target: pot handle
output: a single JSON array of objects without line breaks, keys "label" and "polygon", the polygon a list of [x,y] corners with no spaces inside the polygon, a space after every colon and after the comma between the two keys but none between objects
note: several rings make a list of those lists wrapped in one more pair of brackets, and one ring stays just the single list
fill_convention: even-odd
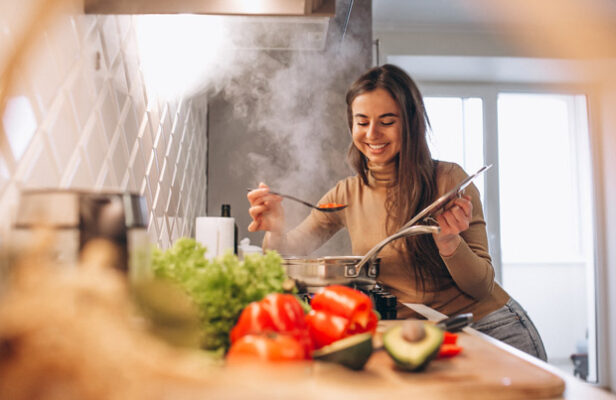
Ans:
[{"label": "pot handle", "polygon": [[381,250],[389,243],[394,240],[404,237],[412,236],[422,234],[435,234],[440,232],[440,228],[437,226],[415,225],[403,229],[381,241],[370,250],[366,254],[357,264],[348,266],[345,270],[345,277],[358,277],[364,265],[373,261]]}]

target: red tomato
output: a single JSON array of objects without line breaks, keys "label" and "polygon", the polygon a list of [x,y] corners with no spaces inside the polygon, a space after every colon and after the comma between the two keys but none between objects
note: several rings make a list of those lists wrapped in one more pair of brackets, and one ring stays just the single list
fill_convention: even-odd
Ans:
[{"label": "red tomato", "polygon": [[274,333],[268,333],[266,334],[248,334],[238,339],[230,348],[226,357],[228,362],[233,363],[249,360],[286,361],[301,360],[306,358],[305,350],[301,343],[289,335]]},{"label": "red tomato", "polygon": [[462,351],[462,347],[455,344],[442,344],[439,351],[438,357],[441,358],[446,358],[453,357],[457,355]]}]

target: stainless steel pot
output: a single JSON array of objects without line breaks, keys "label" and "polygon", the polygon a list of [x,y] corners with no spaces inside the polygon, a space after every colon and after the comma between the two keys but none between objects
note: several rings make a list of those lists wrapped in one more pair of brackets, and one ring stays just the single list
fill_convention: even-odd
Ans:
[{"label": "stainless steel pot", "polygon": [[17,246],[27,245],[33,242],[38,229],[43,228],[53,231],[56,239],[50,251],[54,260],[61,264],[76,265],[81,251],[90,240],[97,239],[105,239],[115,245],[119,255],[116,267],[121,270],[126,271],[140,263],[147,254],[149,243],[146,230],[147,226],[147,216],[145,199],[137,194],[118,192],[103,192],[63,189],[43,189],[22,191],[17,215],[13,230],[13,238]]},{"label": "stainless steel pot", "polygon": [[305,290],[309,292],[314,292],[319,288],[334,284],[340,284],[358,287],[366,290],[370,290],[374,288],[379,271],[380,259],[376,258],[372,260],[358,273],[356,266],[362,260],[362,256],[338,256],[340,257],[304,258],[283,258],[283,265],[289,277],[295,280],[300,290]]},{"label": "stainless steel pot", "polygon": [[436,226],[417,225],[402,229],[377,244],[363,256],[352,256],[326,257],[313,259],[299,258],[283,258],[283,264],[289,277],[295,280],[301,290],[305,288],[310,292],[316,291],[318,288],[334,284],[340,284],[358,287],[367,290],[372,290],[376,284],[381,260],[376,256],[388,243],[399,238],[416,235],[437,233],[440,229]]}]

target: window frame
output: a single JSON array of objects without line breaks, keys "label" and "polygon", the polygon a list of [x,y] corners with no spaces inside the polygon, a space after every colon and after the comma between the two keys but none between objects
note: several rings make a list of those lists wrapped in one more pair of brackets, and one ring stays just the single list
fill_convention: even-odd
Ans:
[{"label": "window frame", "polygon": [[586,95],[588,134],[589,162],[591,187],[590,198],[594,230],[593,235],[594,246],[593,250],[594,262],[590,278],[594,303],[588,317],[588,325],[594,327],[594,333],[589,332],[589,345],[595,348],[596,360],[589,359],[589,369],[588,382],[603,387],[608,379],[609,354],[601,349],[608,349],[606,318],[608,311],[607,302],[608,296],[603,285],[598,282],[602,273],[599,267],[605,263],[606,246],[605,237],[606,227],[601,223],[605,218],[604,206],[597,201],[602,198],[601,177],[597,175],[602,166],[600,135],[595,134],[601,126],[600,117],[595,110],[599,109],[598,94],[600,90],[592,84],[555,84],[492,82],[443,82],[418,80],[417,84],[424,97],[444,97],[481,98],[483,108],[483,129],[484,163],[493,165],[492,170],[486,176],[484,182],[485,203],[484,207],[490,250],[497,281],[502,282],[502,258],[500,234],[500,200],[498,146],[498,120],[497,105],[499,93],[559,94],[566,95]]}]

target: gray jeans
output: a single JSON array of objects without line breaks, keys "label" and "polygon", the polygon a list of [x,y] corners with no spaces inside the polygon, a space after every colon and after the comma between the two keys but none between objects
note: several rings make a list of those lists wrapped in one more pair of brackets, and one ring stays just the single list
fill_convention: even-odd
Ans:
[{"label": "gray jeans", "polygon": [[538,358],[544,361],[548,360],[542,340],[536,328],[527,313],[512,297],[503,307],[489,314],[473,324],[472,328],[497,339]]}]

